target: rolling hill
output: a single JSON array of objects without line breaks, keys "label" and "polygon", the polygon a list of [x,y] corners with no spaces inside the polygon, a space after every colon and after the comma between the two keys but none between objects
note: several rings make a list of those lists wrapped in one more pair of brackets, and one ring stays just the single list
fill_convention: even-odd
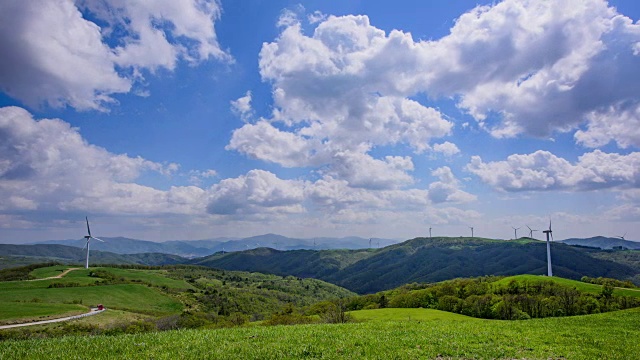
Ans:
[{"label": "rolling hill", "polygon": [[[33,262],[56,261],[64,263],[84,263],[86,256],[85,250],[77,247],[53,244],[27,245],[0,244],[0,254],[3,258],[7,258],[7,263],[12,258],[19,258],[15,260],[25,261],[29,258],[33,258]],[[187,261],[187,259],[174,255],[158,253],[120,254],[102,251],[96,251],[92,250],[90,254],[90,262],[93,264],[128,264],[151,265],[167,265],[183,263]]]},{"label": "rolling hill", "polygon": [[[222,251],[240,251],[262,247],[270,247],[275,249],[284,250],[312,249],[317,250],[340,249],[361,249],[369,247],[369,239],[357,237],[330,238],[326,237],[306,238],[307,239],[293,238],[275,234],[265,234],[241,239],[235,238],[222,238],[199,240],[177,240],[158,242],[120,237],[101,237],[104,243],[96,242],[91,245],[92,249],[120,254],[157,253],[163,253],[192,258],[206,256]],[[52,240],[37,242],[37,244],[55,244],[83,248],[86,240],[78,239],[76,240]],[[388,239],[374,238],[371,243],[372,247],[382,247],[397,243],[399,241]]]},{"label": "rolling hill", "polygon": [[577,245],[597,248],[606,249],[622,248],[626,249],[635,250],[640,250],[640,242],[625,240],[618,238],[606,237],[600,236],[595,237],[587,238],[572,238],[563,240],[558,242],[564,243],[570,245]]},{"label": "rolling hill", "polygon": [[[546,270],[546,247],[544,242],[524,239],[516,241],[507,241],[476,238],[417,238],[380,249],[327,251],[315,251],[301,250],[285,252],[267,248],[231,253],[217,254],[192,261],[192,263],[221,269],[255,271],[284,275],[318,278],[338,285],[358,293],[371,293],[396,287],[411,282],[434,282],[459,277],[469,277],[487,275],[544,274]],[[601,276],[622,279],[632,278],[639,271],[630,266],[591,256],[598,250],[571,246],[564,244],[553,244],[552,255],[555,275],[576,280],[585,275],[593,277]]]}]

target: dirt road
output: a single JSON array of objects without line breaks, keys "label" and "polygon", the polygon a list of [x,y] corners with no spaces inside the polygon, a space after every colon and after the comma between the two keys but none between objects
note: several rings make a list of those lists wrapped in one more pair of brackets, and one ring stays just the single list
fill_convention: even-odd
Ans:
[{"label": "dirt road", "polygon": [[37,281],[53,279],[61,278],[71,271],[77,270],[82,268],[70,268],[64,271],[60,274],[56,276],[44,278],[35,279],[27,280],[28,281]]}]

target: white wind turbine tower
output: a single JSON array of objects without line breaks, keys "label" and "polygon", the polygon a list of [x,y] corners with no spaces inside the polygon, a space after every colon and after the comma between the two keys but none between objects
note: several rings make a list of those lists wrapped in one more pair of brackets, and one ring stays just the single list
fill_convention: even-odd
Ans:
[{"label": "white wind turbine tower", "polygon": [[552,241],[553,239],[551,227],[551,221],[550,219],[549,228],[549,229],[542,232],[546,234],[547,250],[547,259],[548,275],[549,277],[553,276],[552,271],[551,259],[550,248],[550,237]]},{"label": "white wind turbine tower", "polygon": [[85,268],[89,269],[88,268],[89,266],[89,262],[90,240],[92,239],[97,240],[101,242],[105,242],[104,241],[91,235],[90,228],[88,220],[88,217],[85,217],[87,226],[88,235],[84,236],[86,240],[86,245],[85,243],[86,251],[86,261]]},{"label": "white wind turbine tower", "polygon": [[432,236],[432,227],[429,227],[429,237],[431,240]]},{"label": "white wind turbine tower", "polygon": [[522,227],[516,228],[512,226],[512,227],[514,230],[514,240],[517,240],[518,239],[517,234],[517,230],[518,230]]},{"label": "white wind turbine tower", "polygon": [[474,235],[474,227],[469,226],[471,227],[469,227],[471,231],[471,236],[473,239]]}]

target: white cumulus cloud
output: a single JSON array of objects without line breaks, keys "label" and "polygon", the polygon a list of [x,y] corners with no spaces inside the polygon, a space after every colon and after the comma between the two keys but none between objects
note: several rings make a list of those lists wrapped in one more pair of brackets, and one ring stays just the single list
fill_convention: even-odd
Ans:
[{"label": "white cumulus cloud", "polygon": [[578,157],[578,161],[574,164],[547,151],[537,151],[531,154],[518,154],[510,155],[505,161],[485,162],[478,156],[473,156],[466,169],[478,176],[482,181],[501,191],[533,191],[556,190],[569,190],[578,191],[611,188],[640,188],[640,153],[635,152],[627,155],[623,155],[596,150]]},{"label": "white cumulus cloud", "polygon": [[230,56],[220,49],[214,27],[215,20],[220,17],[220,7],[217,1],[169,0],[148,2],[111,0],[99,1],[87,0],[75,2],[70,0],[34,0],[30,1],[5,1],[0,4],[0,48],[3,54],[0,58],[0,90],[32,107],[44,104],[54,107],[70,106],[79,110],[97,109],[106,110],[105,105],[115,101],[112,95],[131,91],[133,83],[143,70],[154,71],[159,68],[173,69],[180,58],[193,63],[211,58],[230,60]]},{"label": "white cumulus cloud", "polygon": [[134,183],[143,174],[151,171],[168,175],[177,169],[177,164],[162,164],[123,154],[113,154],[103,148],[88,144],[74,128],[60,119],[47,119],[35,120],[29,112],[19,107],[0,107],[0,198],[10,200],[1,202],[0,208],[7,211],[30,210],[57,211],[90,211],[94,213],[123,213],[150,214],[171,213],[186,214],[204,211],[203,190],[195,187],[174,187],[166,191],[156,189]]}]

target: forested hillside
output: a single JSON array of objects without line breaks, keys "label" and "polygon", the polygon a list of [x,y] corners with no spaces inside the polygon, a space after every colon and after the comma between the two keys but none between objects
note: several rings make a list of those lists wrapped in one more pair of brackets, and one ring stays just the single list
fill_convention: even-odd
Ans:
[{"label": "forested hillside", "polygon": [[[371,293],[396,287],[411,282],[433,282],[460,277],[471,277],[489,275],[546,274],[546,246],[544,242],[532,240],[507,241],[473,238],[417,238],[380,249],[353,251],[293,251],[283,252],[265,248],[242,252],[215,255],[197,260],[196,264],[223,269],[257,271],[276,274],[318,278],[341,286],[359,293]],[[553,243],[552,248],[552,258],[554,274],[565,278],[578,279],[583,276],[628,279],[639,273],[633,267],[593,256],[598,250]]]}]

